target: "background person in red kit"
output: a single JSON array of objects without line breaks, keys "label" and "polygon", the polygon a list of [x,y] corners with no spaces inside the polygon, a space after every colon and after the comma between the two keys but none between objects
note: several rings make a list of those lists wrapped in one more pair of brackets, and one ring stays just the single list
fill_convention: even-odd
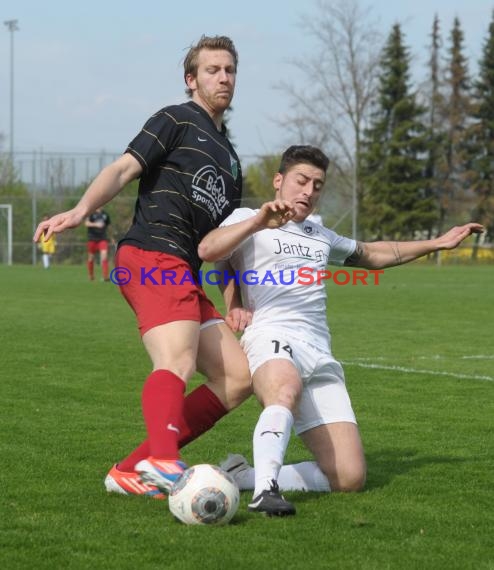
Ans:
[{"label": "background person in red kit", "polygon": [[87,251],[88,255],[87,262],[88,275],[90,280],[94,280],[94,267],[95,255],[99,254],[103,280],[109,282],[109,263],[108,259],[109,239],[108,235],[111,222],[110,217],[102,208],[98,208],[84,221],[87,228]]}]

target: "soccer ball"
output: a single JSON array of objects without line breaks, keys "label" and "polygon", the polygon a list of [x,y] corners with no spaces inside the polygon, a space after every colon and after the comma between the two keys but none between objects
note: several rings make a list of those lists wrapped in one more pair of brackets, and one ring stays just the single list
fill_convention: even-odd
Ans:
[{"label": "soccer ball", "polygon": [[217,466],[206,464],[199,464],[185,470],[183,474],[171,488],[168,502],[171,513],[182,522],[189,525],[198,524],[227,524],[235,514],[239,505],[239,488],[231,476]]}]

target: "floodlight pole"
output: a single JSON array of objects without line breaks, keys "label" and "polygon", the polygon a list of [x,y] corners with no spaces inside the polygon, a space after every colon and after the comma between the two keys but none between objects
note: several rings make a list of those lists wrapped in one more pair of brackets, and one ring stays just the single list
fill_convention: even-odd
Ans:
[{"label": "floodlight pole", "polygon": [[19,30],[18,24],[18,20],[8,20],[3,22],[7,27],[10,33],[10,158],[12,171],[14,167],[14,32]]},{"label": "floodlight pole", "polygon": [[356,154],[355,158],[355,162],[353,166],[352,173],[352,238],[357,241],[358,233],[358,190],[357,169],[357,165],[358,155]]}]

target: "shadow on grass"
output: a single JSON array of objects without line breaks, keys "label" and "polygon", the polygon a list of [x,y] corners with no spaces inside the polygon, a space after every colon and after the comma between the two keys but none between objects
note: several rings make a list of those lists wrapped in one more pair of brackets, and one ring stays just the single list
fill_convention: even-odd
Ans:
[{"label": "shadow on grass", "polygon": [[424,455],[414,449],[386,449],[370,453],[366,453],[367,467],[367,481],[365,489],[370,490],[381,488],[387,486],[395,477],[407,474],[413,471],[421,470],[423,467],[434,465],[453,465],[471,461],[471,458],[451,457],[440,455]]},{"label": "shadow on grass", "polygon": [[[372,491],[387,487],[397,477],[409,474],[427,467],[434,466],[448,466],[457,465],[463,463],[468,463],[472,461],[472,457],[450,457],[443,455],[425,455],[416,450],[397,448],[395,449],[386,449],[370,453],[366,453],[367,467],[367,481],[363,491]],[[291,500],[297,503],[309,502],[322,493],[297,491],[291,491],[289,494]]]}]

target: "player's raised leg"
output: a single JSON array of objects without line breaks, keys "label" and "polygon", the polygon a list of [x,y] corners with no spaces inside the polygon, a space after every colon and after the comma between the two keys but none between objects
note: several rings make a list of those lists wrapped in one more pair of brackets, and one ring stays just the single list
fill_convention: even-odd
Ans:
[{"label": "player's raised leg", "polygon": [[143,335],[144,344],[153,364],[153,371],[146,381],[142,395],[143,412],[148,434],[150,456],[138,463],[135,468],[144,483],[154,485],[166,492],[180,476],[186,466],[180,459],[179,450],[179,426],[183,413],[184,392],[186,383],[195,371],[195,363],[199,340],[199,323],[195,321],[185,320],[172,322],[152,328]]},{"label": "player's raised leg", "polygon": [[[233,333],[222,321],[216,320],[201,326],[198,350],[198,367],[201,372],[209,377],[208,381],[191,392],[184,400],[183,418],[179,423],[179,447],[182,447],[213,427],[217,421],[252,394],[251,382],[246,357]],[[118,464],[118,471],[124,472],[126,477],[135,470],[135,465],[146,459],[151,455],[148,438]],[[115,491],[115,486],[107,486],[108,491]],[[127,493],[131,492],[128,488]]]}]

